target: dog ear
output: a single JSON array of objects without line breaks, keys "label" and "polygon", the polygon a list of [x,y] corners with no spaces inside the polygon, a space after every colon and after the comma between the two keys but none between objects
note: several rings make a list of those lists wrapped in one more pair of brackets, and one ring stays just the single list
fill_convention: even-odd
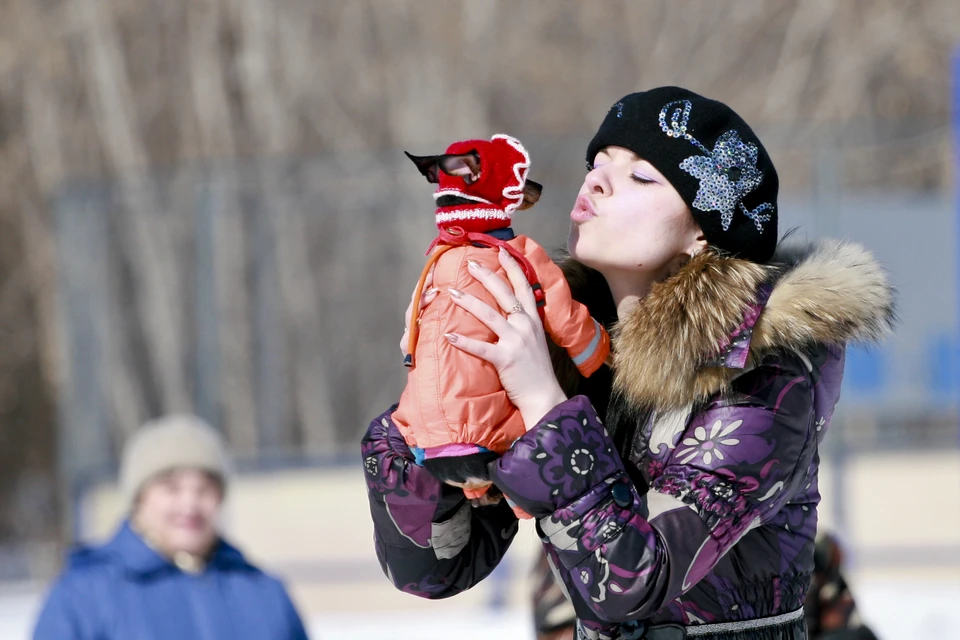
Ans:
[{"label": "dog ear", "polygon": [[439,167],[445,173],[452,176],[459,176],[463,178],[467,184],[470,184],[478,179],[480,174],[480,161],[479,156],[476,151],[472,151],[466,154],[450,155],[444,155],[439,157]]},{"label": "dog ear", "polygon": [[543,187],[538,183],[528,179],[525,182],[523,189],[523,200],[517,210],[525,210],[535,205],[541,196]]},{"label": "dog ear", "polygon": [[442,156],[435,155],[431,156],[415,156],[405,151],[405,155],[413,162],[421,173],[426,178],[429,183],[437,184],[439,181],[439,161]]}]

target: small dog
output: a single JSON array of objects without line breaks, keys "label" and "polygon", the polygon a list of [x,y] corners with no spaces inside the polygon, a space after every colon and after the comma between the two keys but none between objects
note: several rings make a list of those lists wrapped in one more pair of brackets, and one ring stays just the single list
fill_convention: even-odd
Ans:
[{"label": "small dog", "polygon": [[[609,335],[590,315],[586,307],[573,300],[562,272],[539,245],[526,236],[516,235],[510,227],[511,213],[534,206],[542,192],[542,186],[526,178],[531,158],[517,139],[501,134],[487,140],[470,140],[453,143],[442,156],[415,156],[407,154],[430,183],[438,185],[435,195],[438,235],[428,250],[429,259],[421,275],[414,298],[407,352],[408,382],[393,418],[419,463],[444,482],[463,488],[469,498],[480,498],[491,486],[487,467],[527,431],[517,410],[507,397],[494,366],[454,347],[445,336],[452,332],[493,343],[497,338],[487,326],[459,307],[446,295],[450,288],[466,291],[498,309],[492,295],[466,271],[468,260],[475,261],[504,276],[497,254],[500,247],[510,253],[522,267],[537,299],[537,311],[549,336],[557,345],[566,349],[583,375],[589,376],[603,364],[609,352]],[[432,267],[439,296],[422,310],[418,305],[426,278]],[[501,313],[528,312],[535,310],[511,309]]]}]

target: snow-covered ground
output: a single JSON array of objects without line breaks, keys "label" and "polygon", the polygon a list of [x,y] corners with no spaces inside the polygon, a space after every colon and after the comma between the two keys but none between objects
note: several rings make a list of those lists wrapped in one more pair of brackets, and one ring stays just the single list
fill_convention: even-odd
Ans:
[{"label": "snow-covered ground", "polygon": [[960,574],[952,583],[935,582],[929,583],[913,580],[873,582],[865,582],[857,586],[855,594],[862,617],[874,629],[881,640],[960,640]]},{"label": "snow-covered ground", "polygon": [[[316,615],[309,620],[311,636],[316,640],[389,637],[393,640],[446,640],[451,637],[460,640],[533,640],[528,612],[522,609],[490,610],[461,610],[451,600],[451,608],[443,613],[382,612],[378,614],[362,616],[332,613]],[[860,585],[856,594],[864,617],[875,628],[881,640],[960,640],[960,576],[956,585],[910,581],[895,581]],[[39,604],[40,590],[35,587],[8,587],[0,590],[0,640],[27,640],[35,613]]]}]

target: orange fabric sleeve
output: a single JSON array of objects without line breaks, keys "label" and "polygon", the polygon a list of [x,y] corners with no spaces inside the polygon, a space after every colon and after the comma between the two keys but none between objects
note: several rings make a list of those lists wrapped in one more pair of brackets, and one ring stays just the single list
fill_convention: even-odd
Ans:
[{"label": "orange fabric sleeve", "polygon": [[588,377],[604,363],[610,351],[610,338],[602,325],[592,318],[586,306],[574,300],[562,271],[550,258],[544,249],[534,241],[524,236],[518,236],[517,240],[524,241],[518,247],[531,263],[545,292],[544,325],[546,332],[556,344],[566,350],[582,374]]}]

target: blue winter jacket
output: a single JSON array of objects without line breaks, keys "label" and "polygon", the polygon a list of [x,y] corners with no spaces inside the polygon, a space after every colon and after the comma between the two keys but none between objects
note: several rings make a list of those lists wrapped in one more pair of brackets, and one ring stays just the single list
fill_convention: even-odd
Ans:
[{"label": "blue winter jacket", "polygon": [[102,546],[81,549],[73,553],[63,574],[54,585],[43,607],[34,632],[33,640],[305,640],[307,636],[302,622],[282,584],[249,563],[238,549],[220,540],[205,571],[196,575],[185,573],[147,546],[126,521],[111,541]]}]

